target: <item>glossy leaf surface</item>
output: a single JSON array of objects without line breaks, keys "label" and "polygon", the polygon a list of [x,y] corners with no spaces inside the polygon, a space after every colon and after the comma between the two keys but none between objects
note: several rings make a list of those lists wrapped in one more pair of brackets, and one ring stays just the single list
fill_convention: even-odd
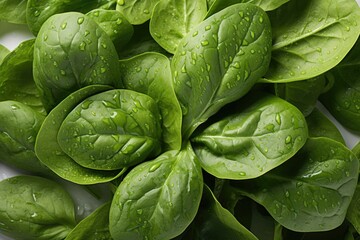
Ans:
[{"label": "glossy leaf surface", "polygon": [[0,181],[0,223],[0,232],[15,239],[38,240],[43,240],[50,239],[59,240],[64,239],[75,225],[75,214],[73,201],[69,195],[62,186],[48,179],[32,176],[17,176]]},{"label": "glossy leaf surface", "polygon": [[[38,134],[35,146],[35,152],[38,157],[45,165],[62,178],[80,184],[92,184],[111,181],[122,174],[119,170],[109,171],[94,170],[87,168],[85,168],[75,162],[66,154],[62,150],[57,140],[57,135],[63,121],[71,110],[88,97],[98,93],[112,89],[107,86],[88,86],[77,91],[72,94],[53,109],[45,119]],[[46,148],[42,146],[47,146]]]},{"label": "glossy leaf surface", "polygon": [[194,219],[200,203],[202,192],[203,184],[201,168],[196,157],[190,146],[180,152],[175,150],[164,153],[154,160],[146,162],[135,167],[129,173],[120,184],[113,199],[110,211],[110,230],[111,234],[114,239],[170,239],[175,237],[185,230],[186,228]]},{"label": "glossy leaf surface", "polygon": [[[189,1],[185,0],[161,0],[154,8],[153,14],[150,21],[150,31],[153,38],[166,50],[171,53],[174,53],[181,41],[193,27],[199,24],[206,16],[207,8],[206,0]],[[162,24],[166,22],[166,25]]]},{"label": "glossy leaf surface", "polygon": [[266,95],[261,98],[245,101],[243,105],[239,107],[239,111],[211,125],[194,137],[192,141],[194,144],[194,150],[198,157],[204,169],[211,174],[219,178],[232,179],[247,179],[257,177],[282,164],[294,155],[305,143],[308,135],[306,121],[300,111],[290,104],[280,98],[270,95]]},{"label": "glossy leaf surface", "polygon": [[12,100],[20,102],[25,104],[31,107],[41,113],[45,114],[45,110],[41,101],[40,94],[35,84],[33,77],[32,64],[33,64],[34,38],[20,43],[18,47],[8,54],[7,54],[2,63],[0,69],[0,101],[8,100]]},{"label": "glossy leaf surface", "polygon": [[202,123],[226,104],[240,98],[247,93],[250,89],[266,71],[270,58],[271,38],[270,23],[265,12],[261,9],[251,4],[235,4],[213,15],[198,25],[183,39],[172,60],[172,66],[175,91],[183,109],[183,136],[186,138],[190,136],[196,127]]},{"label": "glossy leaf surface", "polygon": [[265,77],[268,81],[275,82],[289,82],[312,78],[321,74],[332,68],[340,62],[351,48],[356,41],[360,31],[360,8],[355,0],[326,0],[322,1],[312,0],[292,0],[269,14],[273,32],[273,36],[272,59],[269,70]]},{"label": "glossy leaf surface", "polygon": [[113,44],[110,38],[101,28],[96,22],[89,17],[80,13],[69,12],[51,16],[43,25],[36,39],[34,49],[34,80],[40,91],[47,110],[50,110],[63,99],[71,93],[82,87],[95,84],[112,85],[119,80],[118,61],[117,53]]},{"label": "glossy leaf surface", "polygon": [[181,109],[175,94],[173,85],[169,59],[164,55],[157,53],[144,53],[129,59],[120,61],[120,65],[121,79],[125,87],[126,88],[146,94],[153,98],[157,102],[162,118],[162,126],[164,146],[164,150],[179,150],[181,147],[181,122],[182,116]]},{"label": "glossy leaf surface", "polygon": [[45,117],[28,106],[16,101],[0,101],[0,161],[23,170],[31,171],[36,173],[47,172],[47,169],[39,161],[34,152],[35,142],[38,132]]},{"label": "glossy leaf surface", "polygon": [[111,90],[88,97],[77,105],[66,117],[63,121],[58,131],[57,140],[62,150],[77,163],[86,168],[101,170],[113,170],[122,168],[132,166],[144,160],[148,157],[152,157],[160,152],[161,138],[160,115],[157,105],[153,99],[146,95],[129,90]]},{"label": "glossy leaf surface", "polygon": [[24,13],[26,12],[26,8],[28,0],[0,0],[0,7],[1,11],[0,16],[0,21],[4,21],[12,23],[21,24],[26,24],[26,16]]},{"label": "glossy leaf surface", "polygon": [[291,159],[279,167],[259,178],[247,181],[239,181],[235,184],[239,191],[264,206],[274,219],[287,228],[294,231],[303,232],[326,231],[340,226],[343,222],[357,183],[359,162],[355,155],[346,147],[342,144],[328,138],[309,138],[305,146]]},{"label": "glossy leaf surface", "polygon": [[10,52],[10,50],[5,47],[5,46],[0,44],[0,67],[4,59]]},{"label": "glossy leaf surface", "polygon": [[136,25],[141,24],[149,20],[155,6],[160,0],[118,0],[117,3],[116,10],[121,12],[128,20],[131,24]]}]

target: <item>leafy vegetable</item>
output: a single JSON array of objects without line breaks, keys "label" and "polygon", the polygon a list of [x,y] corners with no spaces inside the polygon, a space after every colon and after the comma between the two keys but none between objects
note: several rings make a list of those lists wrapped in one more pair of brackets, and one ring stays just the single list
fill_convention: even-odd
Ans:
[{"label": "leafy vegetable", "polygon": [[25,104],[31,107],[41,113],[45,114],[45,110],[41,101],[39,94],[40,94],[35,84],[33,77],[32,65],[33,63],[34,39],[23,42],[13,51],[8,54],[4,59],[0,69],[0,101],[8,100],[12,100],[20,102]]},{"label": "leafy vegetable", "polygon": [[34,51],[34,79],[36,84],[40,91],[46,109],[50,110],[63,99],[75,90],[85,86],[96,84],[112,85],[119,80],[119,74],[117,61],[118,59],[115,48],[109,36],[89,17],[80,13],[75,13],[71,12],[51,16],[42,26],[35,42]]},{"label": "leafy vegetable", "polygon": [[0,66],[7,54],[8,55],[10,52],[11,51],[4,46],[0,44]]},{"label": "leafy vegetable", "polygon": [[152,13],[155,6],[159,1],[160,0],[148,0],[144,1],[134,0],[118,0],[117,3],[116,10],[117,10],[125,16],[131,24],[136,25],[141,24],[145,22],[150,19]]},{"label": "leafy vegetable", "polygon": [[289,82],[307,79],[317,76],[331,69],[341,61],[357,40],[360,29],[360,10],[355,0],[326,0],[322,1],[312,0],[292,0],[277,9],[269,13],[270,20],[272,25],[273,35],[272,60],[268,71],[265,76],[268,81],[275,82]]},{"label": "leafy vegetable", "polygon": [[32,176],[16,176],[0,182],[0,213],[0,232],[15,239],[39,240],[46,239],[64,239],[75,225],[75,218],[74,205],[72,200],[68,193],[64,190],[62,186],[48,179]]},{"label": "leafy vegetable", "polygon": [[24,170],[39,173],[43,172],[44,173],[49,171],[40,162],[36,156],[34,150],[35,141],[40,127],[44,119],[44,116],[36,112],[29,107],[19,102],[11,101],[0,101],[0,161]]},{"label": "leafy vegetable", "polygon": [[213,15],[191,30],[181,43],[172,60],[172,65],[175,91],[183,110],[183,136],[186,138],[190,136],[196,127],[202,123],[226,104],[240,98],[247,93],[256,82],[266,71],[270,59],[271,37],[270,24],[266,14],[263,10],[251,4],[235,4]]},{"label": "leafy vegetable", "polygon": [[[158,4],[154,7],[153,14],[150,21],[150,32],[153,38],[166,50],[171,53],[174,53],[181,41],[187,34],[190,30],[201,22],[205,17],[207,10],[206,4],[206,0],[191,1],[181,0],[160,0]],[[167,26],[163,26],[163,22],[167,22]]]},{"label": "leafy vegetable", "polygon": [[164,153],[154,160],[146,162],[137,166],[129,172],[119,186],[114,196],[110,210],[110,233],[114,239],[170,239],[180,234],[193,221],[200,203],[203,185],[201,169],[197,159],[190,146],[188,144],[187,148],[180,151],[175,150]]},{"label": "leafy vegetable", "polygon": [[308,135],[306,122],[301,112],[290,104],[283,100],[274,96],[269,95],[253,100],[243,101],[244,104],[238,107],[241,110],[211,125],[194,137],[191,141],[195,143],[194,149],[204,169],[211,174],[219,178],[234,179],[245,179],[257,177],[280,165],[291,157],[305,144]]},{"label": "leafy vegetable", "polygon": [[347,148],[342,144],[328,138],[309,138],[305,146],[291,159],[284,164],[259,178],[252,180],[236,182],[236,188],[243,194],[253,199],[266,208],[274,219],[287,228],[296,231],[304,232],[321,231],[325,231],[337,227],[344,221],[347,209],[349,205],[357,183],[359,163],[355,155]]},{"label": "leafy vegetable", "polygon": [[0,9],[2,10],[0,13],[0,21],[5,21],[13,23],[21,24],[25,24],[27,22],[26,20],[26,16],[24,13],[26,10],[27,2],[29,1],[25,0],[0,0]]},{"label": "leafy vegetable", "polygon": [[180,106],[176,98],[173,86],[170,68],[170,61],[163,55],[156,53],[145,53],[129,59],[120,61],[120,65],[121,79],[125,87],[125,88],[146,94],[153,98],[157,103],[162,117],[162,126],[164,146],[164,150],[179,150],[181,147],[181,119],[182,115]]}]

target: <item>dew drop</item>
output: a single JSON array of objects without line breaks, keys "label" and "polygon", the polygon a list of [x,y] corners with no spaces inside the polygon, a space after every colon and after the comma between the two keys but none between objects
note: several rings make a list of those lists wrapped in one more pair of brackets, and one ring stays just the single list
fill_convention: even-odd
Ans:
[{"label": "dew drop", "polygon": [[286,145],[287,144],[290,144],[292,141],[292,137],[291,136],[287,136],[285,140]]},{"label": "dew drop", "polygon": [[61,24],[61,29],[65,29],[67,25],[67,23],[65,22]]},{"label": "dew drop", "polygon": [[278,124],[279,126],[281,123],[281,117],[279,113],[277,113],[275,117],[275,120]]},{"label": "dew drop", "polygon": [[84,51],[86,46],[86,43],[85,42],[81,42],[79,46],[79,49],[82,51]]},{"label": "dew drop", "polygon": [[79,17],[77,21],[77,22],[80,26],[84,21],[84,17]]},{"label": "dew drop", "polygon": [[157,170],[161,165],[162,164],[159,163],[152,165],[149,170],[149,172],[153,172]]},{"label": "dew drop", "polygon": [[142,13],[149,14],[150,13],[148,9],[146,9],[142,11],[144,12]]},{"label": "dew drop", "polygon": [[117,0],[117,4],[121,6],[123,6],[125,4],[125,0]]},{"label": "dew drop", "polygon": [[205,28],[206,32],[207,31],[211,29],[211,25],[207,25]]},{"label": "dew drop", "polygon": [[194,37],[198,35],[198,31],[196,31],[191,35]]},{"label": "dew drop", "polygon": [[263,19],[264,20],[262,16],[259,17],[259,22],[262,23],[263,23]]},{"label": "dew drop", "polygon": [[209,45],[209,42],[206,40],[202,41],[201,44],[202,46],[206,46]]},{"label": "dew drop", "polygon": [[40,11],[38,10],[37,9],[34,13],[35,18],[36,17],[40,16]]}]

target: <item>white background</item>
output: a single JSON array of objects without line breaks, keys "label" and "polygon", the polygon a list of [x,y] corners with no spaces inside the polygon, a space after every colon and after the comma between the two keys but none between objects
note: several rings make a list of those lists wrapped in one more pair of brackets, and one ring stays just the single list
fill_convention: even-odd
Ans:
[{"label": "white background", "polygon": [[[19,43],[25,40],[33,38],[33,36],[25,25],[19,25],[0,22],[0,43],[6,47],[10,50],[15,49]],[[68,189],[72,194],[77,205],[77,211],[79,215],[86,215],[92,211],[104,201],[102,200],[98,200],[95,198],[88,192],[81,188],[71,184],[68,184]],[[347,147],[352,148],[360,139],[360,135],[358,135],[348,131],[343,127],[318,103],[318,106],[337,126],[342,133],[346,141]],[[0,180],[19,174],[17,171],[4,165],[0,163]],[[0,235],[0,240],[11,240],[8,238]],[[360,4],[360,0],[356,1]]]}]

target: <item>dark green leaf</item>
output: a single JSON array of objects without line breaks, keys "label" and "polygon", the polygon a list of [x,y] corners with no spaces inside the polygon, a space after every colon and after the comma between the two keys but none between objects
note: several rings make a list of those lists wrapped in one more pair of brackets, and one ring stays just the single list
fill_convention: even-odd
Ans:
[{"label": "dark green leaf", "polygon": [[301,112],[296,108],[287,102],[277,97],[265,94],[262,98],[246,100],[243,105],[239,107],[240,111],[221,120],[211,125],[194,137],[191,141],[195,143],[194,149],[204,169],[211,174],[219,178],[232,179],[244,179],[255,178],[278,166],[290,158],[305,144],[308,135],[306,121]]},{"label": "dark green leaf", "polygon": [[114,85],[115,81],[119,86],[119,74],[117,53],[113,44],[110,38],[101,28],[96,22],[89,17],[80,13],[70,12],[55,15],[49,18],[42,27],[35,42],[34,51],[34,80],[40,91],[47,110],[50,110],[63,99],[71,93],[82,87],[94,84]]},{"label": "dark green leaf", "polygon": [[4,21],[17,24],[25,24],[27,23],[26,19],[26,15],[25,13],[28,0],[0,0],[0,10],[1,8],[0,15],[0,21]]},{"label": "dark green leaf", "polygon": [[155,6],[160,0],[118,0],[117,3],[116,10],[120,11],[128,20],[131,24],[136,25],[142,24],[150,19],[153,12],[153,10]]},{"label": "dark green leaf", "polygon": [[11,51],[4,46],[0,44],[0,67],[4,59],[10,52]]},{"label": "dark green leaf", "polygon": [[164,150],[179,150],[181,147],[181,120],[182,116],[181,109],[176,97],[173,86],[172,77],[170,69],[170,62],[168,58],[161,54],[155,53],[145,53],[129,59],[120,61],[120,70],[122,78],[122,81],[126,88],[146,94],[153,98],[157,102],[162,118],[162,122],[163,140],[165,144]]},{"label": "dark green leaf", "polygon": [[272,59],[269,70],[264,78],[271,82],[289,82],[312,78],[321,74],[332,68],[340,62],[350,50],[358,38],[360,30],[360,8],[355,0],[292,0],[273,11],[269,13],[271,23],[273,31],[273,36]]},{"label": "dark green leaf", "polygon": [[59,240],[64,239],[75,225],[75,208],[72,200],[68,193],[64,190],[62,186],[48,179],[32,176],[18,176],[0,181],[0,232],[15,239],[28,240],[48,240],[46,239]]},{"label": "dark green leaf", "polygon": [[191,135],[195,128],[228,103],[240,98],[247,93],[250,89],[266,71],[270,59],[271,39],[270,23],[266,14],[262,9],[251,4],[235,4],[213,15],[191,30],[181,43],[172,60],[172,69],[174,76],[174,83],[175,91],[183,109],[183,135],[185,139]]},{"label": "dark green leaf", "polygon": [[177,236],[185,230],[194,219],[200,203],[203,185],[202,174],[200,165],[190,146],[180,152],[175,150],[164,153],[154,160],[146,162],[135,167],[124,179],[119,186],[114,196],[110,211],[110,231],[112,236],[115,240],[126,239],[138,240],[147,239],[170,239]]}]

